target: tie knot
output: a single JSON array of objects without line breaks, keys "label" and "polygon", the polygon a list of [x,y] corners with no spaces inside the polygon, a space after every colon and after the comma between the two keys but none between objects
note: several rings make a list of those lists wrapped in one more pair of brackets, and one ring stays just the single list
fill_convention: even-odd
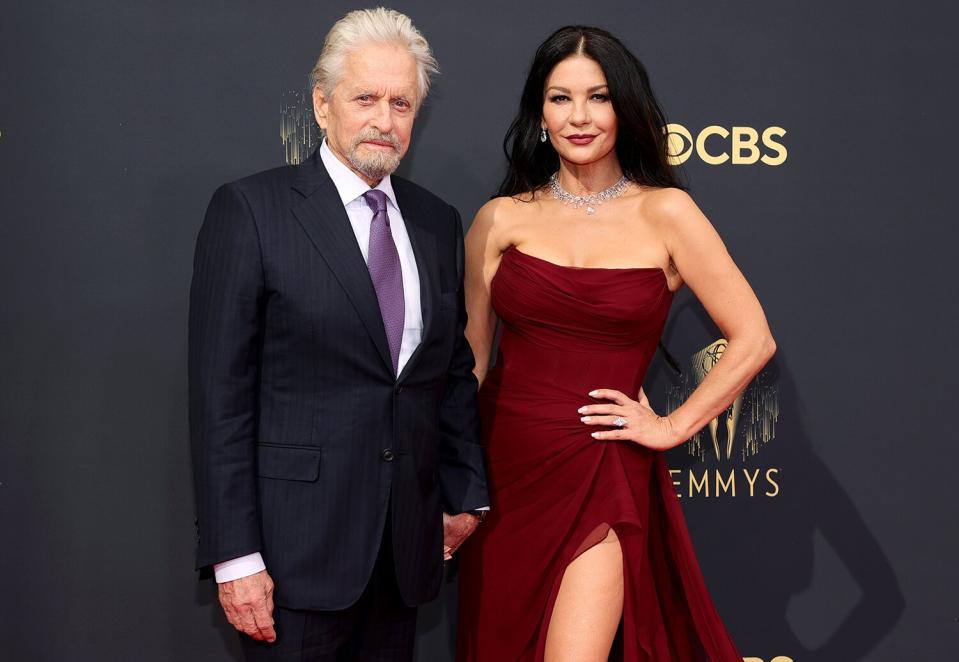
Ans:
[{"label": "tie knot", "polygon": [[376,189],[372,189],[363,194],[365,201],[375,214],[381,212],[385,212],[387,208],[387,194],[381,190]]}]

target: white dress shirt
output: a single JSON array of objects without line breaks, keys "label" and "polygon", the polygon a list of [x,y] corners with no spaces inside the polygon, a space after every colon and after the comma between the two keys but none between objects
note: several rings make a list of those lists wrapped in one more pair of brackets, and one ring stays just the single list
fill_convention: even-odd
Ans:
[{"label": "white dress shirt", "polygon": [[[422,339],[423,325],[420,294],[420,282],[412,247],[401,211],[398,206],[389,174],[375,188],[386,194],[391,233],[399,255],[405,303],[405,317],[404,328],[398,360],[398,372],[402,372],[403,368]],[[351,170],[334,155],[324,140],[320,148],[320,157],[334,185],[345,208],[364,260],[368,260],[369,238],[373,212],[362,195],[370,189],[369,185]],[[238,558],[214,564],[216,583],[223,583],[254,574],[266,568],[259,551]]]}]

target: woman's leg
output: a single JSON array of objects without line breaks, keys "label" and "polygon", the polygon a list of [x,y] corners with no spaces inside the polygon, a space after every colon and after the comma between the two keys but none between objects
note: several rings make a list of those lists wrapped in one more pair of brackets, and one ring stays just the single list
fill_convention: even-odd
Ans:
[{"label": "woman's leg", "polygon": [[624,591],[623,558],[620,541],[611,527],[606,538],[588,549],[571,562],[565,571],[554,605],[548,627],[545,648],[545,662],[606,662],[622,616]]}]

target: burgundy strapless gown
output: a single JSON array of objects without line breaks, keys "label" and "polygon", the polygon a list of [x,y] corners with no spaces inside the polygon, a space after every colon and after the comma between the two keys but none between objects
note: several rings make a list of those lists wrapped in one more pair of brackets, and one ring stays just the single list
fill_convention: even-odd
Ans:
[{"label": "burgundy strapless gown", "polygon": [[624,614],[611,659],[665,662],[742,662],[708,594],[663,455],[630,442],[596,441],[589,434],[597,428],[584,425],[576,409],[592,401],[586,393],[595,388],[615,388],[635,399],[662,332],[673,296],[660,268],[576,268],[557,265],[511,248],[504,254],[492,284],[492,304],[503,323],[497,363],[486,379],[479,394],[492,503],[491,514],[460,550],[457,660],[487,662],[542,661],[549,618],[565,568],[578,555],[607,536],[610,526],[616,530],[624,554]]}]

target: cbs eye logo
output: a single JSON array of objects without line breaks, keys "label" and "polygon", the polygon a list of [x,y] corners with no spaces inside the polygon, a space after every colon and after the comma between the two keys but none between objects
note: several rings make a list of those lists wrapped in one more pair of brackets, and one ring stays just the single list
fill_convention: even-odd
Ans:
[{"label": "cbs eye logo", "polygon": [[695,152],[703,162],[712,165],[718,165],[730,162],[735,165],[749,165],[759,162],[771,166],[781,165],[787,159],[787,148],[775,139],[784,137],[786,131],[783,127],[772,126],[763,130],[761,136],[755,128],[744,126],[734,126],[731,131],[716,125],[707,126],[694,137],[688,129],[680,124],[670,123],[664,129],[667,139],[668,158],[671,165],[683,164]]}]

